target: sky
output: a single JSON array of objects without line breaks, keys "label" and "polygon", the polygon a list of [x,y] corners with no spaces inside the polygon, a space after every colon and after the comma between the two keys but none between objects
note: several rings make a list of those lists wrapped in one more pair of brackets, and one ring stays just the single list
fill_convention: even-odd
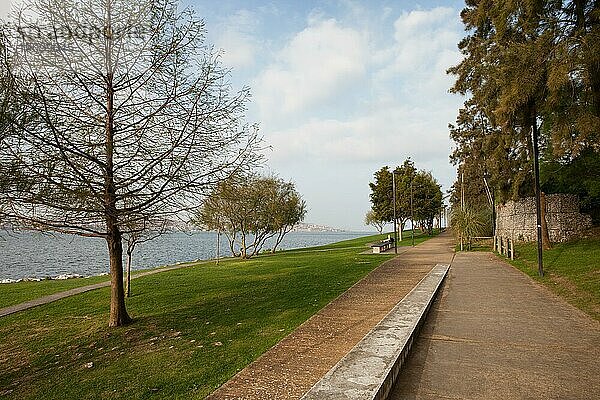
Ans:
[{"label": "sky", "polygon": [[[455,178],[455,168],[448,163],[452,146],[447,125],[453,122],[464,99],[448,92],[454,80],[444,72],[462,59],[456,45],[465,34],[458,14],[465,4],[461,1],[347,0],[289,0],[285,1],[233,0],[182,0],[182,7],[192,7],[205,22],[208,42],[220,50],[223,64],[231,69],[230,81],[235,89],[249,86],[252,96],[246,116],[248,123],[257,123],[269,149],[263,174],[274,173],[286,180],[292,180],[307,203],[308,211],[305,221],[353,231],[373,230],[363,224],[365,213],[370,209],[369,186],[375,172],[386,164],[392,168],[410,157],[417,168],[431,171],[446,193]],[[6,15],[12,0],[0,0],[0,16]]]}]

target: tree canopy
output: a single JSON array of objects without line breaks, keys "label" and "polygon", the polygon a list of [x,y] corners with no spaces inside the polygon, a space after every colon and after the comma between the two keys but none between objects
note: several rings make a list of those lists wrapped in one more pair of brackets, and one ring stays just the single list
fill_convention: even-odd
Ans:
[{"label": "tree canopy", "polygon": [[573,159],[566,162],[559,160],[555,160],[541,164],[541,179],[542,189],[547,193],[568,193],[578,195],[582,212],[590,214],[595,224],[600,223],[600,179],[599,174],[595,171],[600,171],[600,153],[587,149]]},{"label": "tree canopy", "polygon": [[221,232],[226,235],[232,255],[243,258],[249,258],[258,254],[263,248],[268,239],[275,239],[272,249],[273,253],[281,242],[286,234],[290,232],[295,225],[303,220],[306,213],[306,205],[292,183],[273,177],[247,176],[235,176],[225,181],[220,183],[212,193],[204,200],[193,221],[197,225],[203,228]]},{"label": "tree canopy", "polygon": [[434,219],[440,217],[442,205],[442,195],[441,186],[430,172],[423,171],[419,171],[415,176],[412,183],[413,189],[412,198],[413,196],[413,217],[415,221],[420,221],[431,236],[433,232]]},{"label": "tree canopy", "polygon": [[[384,166],[374,174],[374,182],[368,183],[371,190],[370,196],[373,214],[377,220],[388,222],[394,222],[394,206],[392,185],[393,187],[392,173],[388,166]],[[395,176],[396,198],[396,220],[401,239],[403,229],[406,222],[410,217],[410,185],[416,173],[414,163],[408,158],[401,166],[397,166],[393,172]]]},{"label": "tree canopy", "polygon": [[[397,166],[394,170],[396,191],[396,216],[400,237],[405,224],[413,215],[416,220],[423,222],[424,226],[431,232],[433,225],[434,218],[439,216],[442,205],[442,194],[440,186],[430,172],[422,171],[417,171],[412,161],[408,157],[401,166]],[[388,166],[384,166],[374,174],[375,182],[370,182],[372,212],[373,218],[380,221],[393,222],[394,212],[392,172]]]},{"label": "tree canopy", "polygon": [[389,221],[382,220],[376,216],[375,212],[373,210],[369,210],[365,215],[364,220],[365,225],[375,227],[379,233],[380,234],[382,234],[384,228],[388,222]]},{"label": "tree canopy", "polygon": [[[485,174],[489,179],[489,184],[500,201],[531,195],[533,191],[532,168],[532,132],[539,127],[544,158],[541,163],[562,160],[563,164],[573,162],[582,152],[600,152],[600,9],[598,1],[584,0],[559,2],[534,0],[498,2],[468,0],[461,16],[468,35],[458,44],[465,59],[448,71],[457,78],[451,91],[467,96],[463,108],[459,111],[456,124],[450,126],[450,134],[457,146],[451,157],[452,162],[459,166],[459,172],[480,181]],[[471,185],[474,197],[481,188],[480,184]]]}]

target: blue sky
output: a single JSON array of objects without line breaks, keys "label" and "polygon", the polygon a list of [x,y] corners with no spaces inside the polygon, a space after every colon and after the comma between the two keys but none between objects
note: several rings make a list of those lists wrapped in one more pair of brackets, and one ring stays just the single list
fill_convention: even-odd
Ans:
[{"label": "blue sky", "polygon": [[[249,123],[258,123],[266,141],[273,148],[266,153],[269,160],[265,172],[273,172],[285,179],[294,181],[307,203],[309,211],[305,221],[353,230],[366,230],[362,220],[370,206],[368,185],[375,171],[384,165],[397,165],[410,156],[419,169],[430,170],[447,191],[456,174],[448,159],[451,148],[447,125],[454,121],[463,99],[447,93],[453,79],[445,74],[445,69],[461,60],[456,45],[464,34],[459,15],[463,1],[424,1],[417,3],[405,1],[332,0],[274,1],[244,0],[183,0],[182,4],[193,7],[206,24],[207,40],[222,50],[222,62],[231,69],[231,83],[237,88],[249,85],[253,98],[246,115]],[[8,0],[0,0],[0,16],[6,11]]]}]

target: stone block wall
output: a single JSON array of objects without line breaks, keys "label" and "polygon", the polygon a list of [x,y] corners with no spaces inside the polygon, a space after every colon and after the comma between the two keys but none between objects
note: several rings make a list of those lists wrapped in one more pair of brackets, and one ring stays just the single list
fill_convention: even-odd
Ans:
[{"label": "stone block wall", "polygon": [[[590,216],[579,212],[579,201],[577,195],[559,194],[545,195],[546,203],[546,218],[551,242],[564,242],[578,237],[592,226],[592,220]],[[508,201],[507,203],[498,205],[496,209],[496,235],[513,238],[522,241],[535,241],[537,237],[535,197],[530,197],[515,201]]]}]

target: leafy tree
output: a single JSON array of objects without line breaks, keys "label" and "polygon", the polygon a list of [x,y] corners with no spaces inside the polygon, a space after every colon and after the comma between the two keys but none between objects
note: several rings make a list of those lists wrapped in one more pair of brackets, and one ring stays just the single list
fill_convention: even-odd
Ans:
[{"label": "leafy tree", "polygon": [[370,195],[372,206],[372,211],[377,219],[388,222],[393,222],[393,203],[392,180],[392,176],[388,166],[384,166],[374,174],[374,182],[369,184],[371,191]]},{"label": "leafy tree", "polygon": [[272,249],[273,253],[286,234],[290,232],[294,225],[303,220],[306,212],[306,206],[300,195],[296,191],[293,184],[274,177],[262,177],[254,176],[246,177],[236,176],[219,184],[203,203],[193,220],[195,224],[201,227],[225,233],[232,255],[246,259],[256,255],[261,251],[267,240],[275,237],[275,243]]},{"label": "leafy tree", "polygon": [[421,221],[429,234],[433,233],[434,218],[439,218],[442,206],[442,194],[441,187],[431,173],[432,172],[420,171],[415,176],[413,182],[413,207],[414,217],[417,221]]},{"label": "leafy tree", "polygon": [[[460,162],[462,170],[471,170],[476,163],[484,167],[500,201],[532,195],[533,148],[538,142],[537,136],[541,133],[541,144],[553,150],[551,157],[575,157],[587,148],[598,149],[600,126],[600,18],[598,1],[592,0],[564,1],[566,2],[526,0],[517,2],[468,1],[461,15],[468,34],[458,45],[465,57],[461,63],[448,71],[458,77],[452,91],[468,96],[464,107],[459,113],[456,126],[451,126],[451,135],[458,145],[453,162]],[[544,243],[549,246],[544,208],[540,206]],[[469,154],[469,149],[476,149],[475,154]]]},{"label": "leafy tree", "polygon": [[307,211],[306,204],[300,195],[295,189],[293,183],[280,181],[275,180],[276,184],[272,186],[274,190],[271,197],[272,201],[271,206],[271,216],[274,220],[273,227],[276,231],[275,240],[271,252],[274,254],[284,238],[299,222],[303,221]]},{"label": "leafy tree", "polygon": [[[218,57],[206,43],[204,25],[190,8],[179,11],[177,0],[115,0],[104,2],[89,0],[25,0],[23,13],[19,13],[19,30],[12,39],[10,49],[15,58],[14,71],[18,84],[14,94],[23,104],[23,112],[12,120],[13,132],[1,140],[0,153],[2,168],[11,164],[11,171],[0,170],[13,178],[11,189],[0,194],[13,222],[33,228],[103,238],[108,246],[111,278],[110,326],[119,326],[131,321],[124,303],[122,238],[141,226],[136,222],[156,218],[162,219],[192,209],[215,184],[258,160],[257,149],[259,141],[255,130],[242,124],[249,91],[233,93],[227,81],[227,70],[220,65]],[[28,177],[27,185],[20,182],[20,176]]]},{"label": "leafy tree", "polygon": [[552,9],[556,21],[552,55],[549,59],[549,69],[547,86],[549,93],[547,100],[548,113],[546,117],[551,135],[554,154],[560,156],[567,155],[574,157],[589,148],[599,151],[600,145],[600,3],[596,0],[575,0],[562,2],[548,2],[547,7]]},{"label": "leafy tree", "polygon": [[490,175],[491,186],[495,188],[500,201],[532,195],[532,149],[531,134],[534,128],[541,127],[542,145],[551,145],[554,157],[576,157],[583,149],[600,147],[600,50],[600,13],[597,1],[585,0],[558,2],[528,0],[515,2],[468,1],[461,15],[468,34],[458,45],[465,57],[462,62],[448,71],[458,79],[451,90],[468,96],[458,116],[456,126],[451,126],[451,136],[458,146],[452,160],[459,164],[472,162],[484,167]]},{"label": "leafy tree", "polygon": [[370,226],[374,226],[372,227],[376,228],[380,235],[381,234],[382,234],[384,228],[387,223],[387,221],[382,220],[378,218],[373,210],[369,210],[366,214],[364,220],[365,225]]},{"label": "leafy tree", "polygon": [[455,183],[451,203],[455,204],[460,198],[460,189],[463,185],[467,203],[482,208],[489,200],[490,196],[502,202],[508,200],[533,195],[533,182],[531,170],[530,152],[528,148],[516,142],[511,130],[504,130],[495,124],[495,118],[489,118],[483,110],[472,101],[467,101],[464,108],[460,110],[456,121],[456,125],[450,124],[450,137],[457,145],[450,157],[451,162],[458,167],[458,177],[463,181]]},{"label": "leafy tree", "polygon": [[[375,182],[369,183],[371,191],[370,195],[372,206],[372,210],[376,218],[381,221],[394,222],[393,192],[392,187],[393,186],[392,175],[388,166],[384,166],[374,174]],[[402,233],[405,223],[410,217],[410,184],[416,173],[414,163],[408,158],[401,166],[397,166],[394,170],[396,190],[396,221],[399,232],[400,240],[402,240]]]},{"label": "leafy tree", "polygon": [[[457,171],[457,179],[450,188],[450,204],[452,208],[461,206],[464,197],[464,204],[468,206],[472,206],[476,208],[491,207],[490,200],[486,187],[486,176],[476,165],[464,163],[458,166]],[[489,189],[491,194],[492,188]],[[488,182],[487,186],[490,187]]]}]

